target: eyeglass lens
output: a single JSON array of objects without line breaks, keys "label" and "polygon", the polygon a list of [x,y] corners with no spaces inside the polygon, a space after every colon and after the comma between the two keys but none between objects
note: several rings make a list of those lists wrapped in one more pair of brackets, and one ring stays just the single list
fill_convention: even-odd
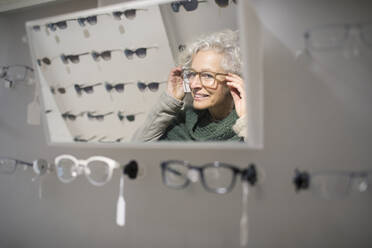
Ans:
[{"label": "eyeglass lens", "polygon": [[0,173],[5,174],[10,174],[14,172],[16,168],[17,165],[17,161],[12,159],[4,158],[0,158]]},{"label": "eyeglass lens", "polygon": [[67,159],[65,158],[60,160],[57,166],[57,173],[58,177],[59,177],[66,181],[71,181],[73,178],[74,180],[73,171],[74,166],[75,168],[75,163],[71,159]]},{"label": "eyeglass lens", "polygon": [[234,181],[234,171],[227,167],[210,165],[204,168],[203,173],[205,185],[210,191],[215,191],[218,193],[225,193],[231,188]]},{"label": "eyeglass lens", "polygon": [[104,162],[99,160],[96,160],[92,161],[87,164],[88,172],[87,178],[88,177],[92,180],[98,183],[103,183],[107,181],[109,176],[109,167],[106,162]]},{"label": "eyeglass lens", "polygon": [[351,184],[350,176],[346,174],[318,174],[311,177],[310,185],[313,189],[316,194],[327,199],[338,199],[342,198],[347,195],[350,191],[350,182]]},{"label": "eyeglass lens", "polygon": [[163,175],[163,179],[166,185],[172,187],[179,188],[183,187],[187,185],[189,181],[188,176],[188,167],[183,164],[178,163],[180,162],[174,161],[176,162],[170,162],[165,165],[165,163],[162,167],[163,169],[162,173]]}]

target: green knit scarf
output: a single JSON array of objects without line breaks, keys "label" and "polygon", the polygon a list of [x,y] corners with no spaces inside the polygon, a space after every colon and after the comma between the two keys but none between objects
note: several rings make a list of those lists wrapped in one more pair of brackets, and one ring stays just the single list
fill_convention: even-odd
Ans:
[{"label": "green knit scarf", "polygon": [[191,106],[186,106],[185,111],[181,111],[177,117],[167,129],[164,135],[160,138],[161,140],[176,141],[242,141],[242,138],[235,133],[232,128],[238,118],[237,112],[233,109],[227,117],[222,120],[215,122],[211,116],[208,110],[196,110]]}]

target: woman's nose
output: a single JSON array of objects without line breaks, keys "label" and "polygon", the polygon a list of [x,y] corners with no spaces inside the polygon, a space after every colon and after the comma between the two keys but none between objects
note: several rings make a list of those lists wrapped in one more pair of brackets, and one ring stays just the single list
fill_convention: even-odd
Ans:
[{"label": "woman's nose", "polygon": [[199,75],[196,75],[194,78],[189,81],[189,85],[191,89],[197,88],[201,88],[202,86]]}]

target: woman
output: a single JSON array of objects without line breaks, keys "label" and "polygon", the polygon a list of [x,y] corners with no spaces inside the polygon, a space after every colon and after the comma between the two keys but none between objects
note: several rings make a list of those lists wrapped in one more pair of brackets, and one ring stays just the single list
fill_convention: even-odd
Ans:
[{"label": "woman", "polygon": [[[168,80],[166,91],[162,94],[159,101],[154,107],[148,116],[144,124],[136,133],[132,139],[139,141],[169,140],[176,141],[241,141],[247,138],[246,101],[246,96],[244,88],[244,83],[241,77],[241,61],[238,34],[230,30],[216,33],[200,39],[187,46],[180,59],[182,65],[171,70]],[[192,100],[192,104],[187,104],[183,85],[184,81],[190,86]]]}]

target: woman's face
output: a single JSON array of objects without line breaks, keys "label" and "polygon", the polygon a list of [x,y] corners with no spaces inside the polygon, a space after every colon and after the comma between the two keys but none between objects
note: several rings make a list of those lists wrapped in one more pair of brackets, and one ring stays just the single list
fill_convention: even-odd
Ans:
[{"label": "woman's face", "polygon": [[[232,101],[229,88],[225,84],[223,81],[216,81],[216,86],[212,88],[210,87],[205,87],[201,82],[199,76],[197,76],[192,80],[190,80],[190,87],[193,98],[193,107],[196,109],[211,109],[226,108],[226,105],[230,105]],[[207,50],[205,51],[200,51],[196,54],[194,56],[192,61],[191,68],[197,72],[206,71],[214,73],[226,73],[221,66],[221,62],[223,58],[223,55],[213,50]],[[221,79],[221,76],[217,78]]]}]

